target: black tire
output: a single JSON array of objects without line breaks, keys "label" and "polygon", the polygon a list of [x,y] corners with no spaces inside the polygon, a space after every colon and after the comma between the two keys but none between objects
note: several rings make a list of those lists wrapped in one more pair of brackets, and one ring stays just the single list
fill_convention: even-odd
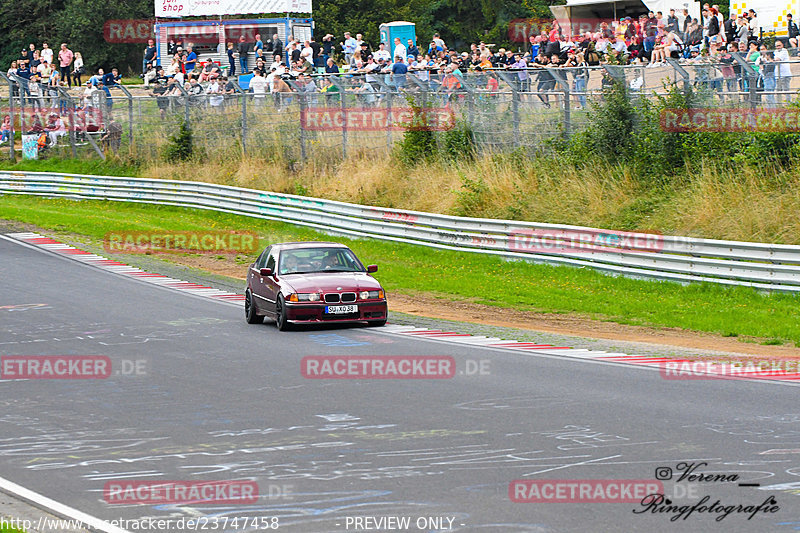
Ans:
[{"label": "black tire", "polygon": [[369,327],[381,327],[386,325],[387,319],[384,319],[380,320],[370,321],[367,323]]},{"label": "black tire", "polygon": [[245,319],[248,324],[259,324],[263,323],[264,317],[257,314],[257,308],[252,298],[251,292],[247,289],[245,296]]},{"label": "black tire", "polygon": [[287,319],[286,312],[286,308],[284,298],[281,294],[279,294],[276,303],[276,326],[279,331],[286,331],[290,329],[290,325]]}]

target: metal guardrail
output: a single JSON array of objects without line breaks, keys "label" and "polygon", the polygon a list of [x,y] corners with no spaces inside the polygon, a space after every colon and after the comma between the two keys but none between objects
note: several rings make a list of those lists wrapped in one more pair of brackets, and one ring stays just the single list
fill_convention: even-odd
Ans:
[{"label": "metal guardrail", "polygon": [[461,217],[369,206],[206,183],[137,178],[8,171],[0,173],[0,193],[135,202],[207,209],[307,226],[333,233],[395,241],[445,249],[491,254],[518,260],[590,268],[617,275],[682,282],[708,282],[779,291],[800,292],[800,246],[716,240],[622,232],[577,226]]}]

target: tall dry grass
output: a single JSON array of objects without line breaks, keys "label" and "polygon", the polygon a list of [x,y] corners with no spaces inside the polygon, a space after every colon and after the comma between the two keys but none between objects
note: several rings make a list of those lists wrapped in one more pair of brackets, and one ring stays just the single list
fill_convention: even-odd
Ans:
[{"label": "tall dry grass", "polygon": [[626,167],[600,162],[587,162],[581,166],[565,164],[554,157],[531,159],[513,155],[482,155],[473,160],[455,162],[441,161],[424,162],[409,168],[393,157],[366,152],[355,153],[342,163],[334,155],[321,150],[303,164],[288,159],[280,152],[259,153],[243,157],[240,146],[226,146],[188,163],[169,164],[155,158],[143,166],[142,175],[158,178],[209,182],[372,205],[470,216],[571,224],[634,231],[647,231],[721,239],[800,244],[800,177],[794,172],[751,167],[735,168],[719,164],[691,167],[665,184],[648,184],[634,178]]}]

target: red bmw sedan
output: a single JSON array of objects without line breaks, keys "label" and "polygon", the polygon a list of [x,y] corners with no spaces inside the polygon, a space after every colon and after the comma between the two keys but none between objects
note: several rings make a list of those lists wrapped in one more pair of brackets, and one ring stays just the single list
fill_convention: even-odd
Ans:
[{"label": "red bmw sedan", "polygon": [[384,326],[387,319],[387,303],[383,287],[370,274],[377,272],[377,265],[364,266],[350,249],[342,244],[327,242],[277,243],[266,248],[248,270],[245,298],[245,319],[250,324],[262,323],[265,317],[274,319],[279,330],[287,330],[291,324],[322,323],[365,322],[372,326]]}]

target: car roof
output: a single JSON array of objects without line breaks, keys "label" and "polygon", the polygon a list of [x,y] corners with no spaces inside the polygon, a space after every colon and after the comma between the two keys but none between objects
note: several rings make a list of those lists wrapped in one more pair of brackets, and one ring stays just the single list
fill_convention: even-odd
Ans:
[{"label": "car roof", "polygon": [[272,245],[273,249],[283,250],[288,249],[318,248],[346,248],[348,247],[340,243],[321,241],[307,241],[303,242],[291,242],[274,244]]}]

